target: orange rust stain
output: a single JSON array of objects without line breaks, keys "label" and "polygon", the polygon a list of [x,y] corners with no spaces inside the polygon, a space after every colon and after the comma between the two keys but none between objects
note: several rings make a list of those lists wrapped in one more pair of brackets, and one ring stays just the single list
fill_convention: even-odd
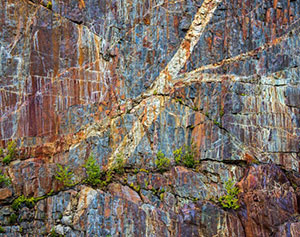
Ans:
[{"label": "orange rust stain", "polygon": [[274,8],[276,9],[277,7],[278,0],[274,0],[273,7]]},{"label": "orange rust stain", "polygon": [[206,37],[206,41],[208,46],[208,50],[211,51],[212,49],[212,37],[208,37],[207,39]]},{"label": "orange rust stain", "polygon": [[143,19],[143,23],[146,25],[150,25],[151,21],[150,20],[150,16],[148,13]]},{"label": "orange rust stain", "polygon": [[244,158],[245,161],[246,159],[247,163],[252,163],[255,159],[254,160],[253,156],[249,155],[251,154],[245,153]]},{"label": "orange rust stain", "polygon": [[189,57],[190,55],[190,41],[186,40],[184,40],[182,44],[182,48],[186,50],[186,56]]},{"label": "orange rust stain", "polygon": [[85,4],[84,0],[79,0],[79,7],[80,9],[85,8]]}]

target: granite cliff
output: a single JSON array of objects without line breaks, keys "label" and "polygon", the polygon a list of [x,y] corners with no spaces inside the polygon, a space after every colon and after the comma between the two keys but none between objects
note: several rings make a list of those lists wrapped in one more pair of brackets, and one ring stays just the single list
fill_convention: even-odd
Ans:
[{"label": "granite cliff", "polygon": [[[300,0],[42,0],[1,0],[0,16],[0,140],[2,145],[0,184],[0,236],[216,236],[300,236],[300,15]],[[238,189],[238,208],[225,208],[219,199],[229,193],[225,185],[231,180]],[[101,172],[101,180],[93,185],[85,180],[87,176],[87,161],[92,155]],[[182,146],[189,156],[189,161],[175,159]],[[66,168],[70,174],[62,178]]]}]

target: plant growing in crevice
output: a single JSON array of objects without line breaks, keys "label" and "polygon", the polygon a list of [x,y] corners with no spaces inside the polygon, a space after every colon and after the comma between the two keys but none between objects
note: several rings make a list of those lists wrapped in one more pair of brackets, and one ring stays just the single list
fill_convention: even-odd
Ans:
[{"label": "plant growing in crevice", "polygon": [[195,167],[198,163],[198,161],[196,159],[196,147],[192,142],[192,144],[191,146],[185,145],[183,150],[183,147],[181,147],[173,152],[175,163],[178,165],[182,164],[187,167],[190,168],[195,168]]},{"label": "plant growing in crevice", "polygon": [[123,174],[125,171],[124,165],[125,167],[124,157],[122,153],[119,153],[119,155],[118,153],[114,164],[112,168],[112,170],[118,174]]},{"label": "plant growing in crevice", "polygon": [[[2,160],[4,164],[8,165],[15,157],[16,153],[16,146],[17,146],[16,142],[12,140],[13,141],[10,141],[7,145],[6,151],[6,155],[4,156],[3,160]],[[4,153],[2,149],[2,151],[2,156]]]},{"label": "plant growing in crevice", "polygon": [[17,222],[17,218],[18,216],[14,213],[12,213],[9,218],[9,224],[13,225],[14,224]]},{"label": "plant growing in crevice", "polygon": [[166,157],[165,157],[164,153],[163,153],[160,151],[158,151],[157,155],[157,159],[155,161],[156,166],[159,171],[162,172],[168,170],[170,166],[170,159]]},{"label": "plant growing in crevice", "polygon": [[101,183],[101,172],[100,167],[96,164],[96,160],[94,159],[92,155],[91,155],[83,166],[86,170],[86,173],[87,177],[85,180],[86,183],[92,185],[92,186],[96,186]]},{"label": "plant growing in crevice", "polygon": [[219,200],[220,204],[224,207],[222,208],[237,209],[240,207],[238,203],[239,201],[238,196],[239,190],[237,186],[236,188],[232,180],[232,179],[227,180],[225,183],[226,194],[220,197]]},{"label": "plant growing in crevice", "polygon": [[23,195],[20,196],[14,200],[11,206],[13,210],[17,211],[18,210],[23,206],[25,205],[26,206],[29,208],[30,208],[34,207],[35,203],[51,195],[52,193],[44,196],[38,197],[33,197],[27,198]]},{"label": "plant growing in crevice", "polygon": [[84,182],[92,186],[96,186],[100,185],[102,187],[106,186],[111,182],[112,176],[112,170],[105,171],[101,171],[100,167],[96,164],[96,160],[94,159],[92,155],[91,155],[83,166],[86,170],[86,173],[87,177]]},{"label": "plant growing in crevice", "polygon": [[62,165],[58,164],[57,165],[58,171],[57,169],[55,179],[60,180],[58,181],[62,182],[65,187],[70,187],[74,185],[73,181],[72,180],[74,176],[74,173],[70,170],[69,166],[67,166],[63,167]]},{"label": "plant growing in crevice", "polygon": [[46,6],[49,10],[52,10],[52,2],[50,1],[49,0]]},{"label": "plant growing in crevice", "polygon": [[0,185],[3,185],[8,186],[12,183],[11,182],[10,178],[6,176],[6,175],[1,172],[3,171],[0,171]]}]

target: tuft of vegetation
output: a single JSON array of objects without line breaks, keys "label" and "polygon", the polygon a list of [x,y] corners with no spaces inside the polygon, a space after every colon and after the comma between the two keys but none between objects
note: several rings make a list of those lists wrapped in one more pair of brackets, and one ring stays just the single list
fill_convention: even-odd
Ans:
[{"label": "tuft of vegetation", "polygon": [[220,111],[220,117],[222,118],[223,117],[225,113],[223,107]]},{"label": "tuft of vegetation", "polygon": [[17,222],[17,215],[14,213],[12,213],[9,218],[9,224],[13,225],[14,224]]},{"label": "tuft of vegetation", "polygon": [[46,7],[50,10],[52,10],[52,2],[50,1],[49,0]]},{"label": "tuft of vegetation", "polygon": [[166,157],[165,157],[164,153],[163,153],[160,151],[158,151],[157,156],[157,160],[156,158],[155,163],[156,165],[158,170],[161,172],[168,170],[170,166],[170,159]]},{"label": "tuft of vegetation", "polygon": [[0,227],[0,233],[5,233],[6,232],[4,228],[1,226]]},{"label": "tuft of vegetation", "polygon": [[87,177],[85,181],[87,183],[93,186],[96,186],[101,183],[101,172],[100,167],[96,164],[96,160],[94,159],[92,155],[91,155],[83,166],[86,170]]},{"label": "tuft of vegetation", "polygon": [[86,170],[87,178],[85,179],[85,183],[90,184],[88,185],[96,186],[100,185],[102,187],[106,186],[111,182],[112,176],[112,172],[111,170],[105,171],[101,171],[100,168],[96,163],[96,160],[92,157],[94,156],[90,156],[86,162],[83,166]]},{"label": "tuft of vegetation", "polygon": [[[13,160],[16,154],[16,145],[17,147],[15,140],[14,142],[13,140],[9,142],[6,149],[6,154],[2,161],[3,161],[4,164],[7,165]],[[4,153],[3,151],[1,148],[2,151],[1,154],[2,152],[1,157]]]},{"label": "tuft of vegetation", "polygon": [[50,232],[49,235],[51,237],[58,237],[59,236],[56,232],[54,228],[55,227],[53,227]]},{"label": "tuft of vegetation", "polygon": [[224,208],[234,209],[238,209],[240,207],[238,203],[239,202],[238,197],[239,190],[238,187],[235,187],[233,182],[232,179],[230,179],[225,183],[226,195],[223,196],[219,198],[219,201],[223,207]]},{"label": "tuft of vegetation", "polygon": [[64,167],[62,165],[58,164],[57,165],[58,171],[57,169],[55,178],[61,182],[62,182],[64,186],[69,187],[73,186],[74,184],[72,180],[74,176],[74,173],[71,171],[70,171],[68,166]]},{"label": "tuft of vegetation", "polygon": [[20,196],[14,200],[11,206],[13,210],[17,211],[18,210],[23,206],[26,206],[30,208],[34,207],[35,203],[40,200],[41,200],[50,195],[51,192],[45,196],[35,198],[33,197],[27,198],[23,195]]},{"label": "tuft of vegetation", "polygon": [[9,177],[7,177],[4,173],[3,175],[1,170],[0,173],[0,185],[4,185],[3,184],[7,186],[9,186],[11,183],[11,181]]},{"label": "tuft of vegetation", "polygon": [[217,126],[221,126],[220,122],[219,122],[215,119],[214,118],[213,123]]},{"label": "tuft of vegetation", "polygon": [[141,187],[140,186],[140,185],[135,186],[132,182],[129,186],[135,190],[136,192],[140,192]]},{"label": "tuft of vegetation", "polygon": [[181,147],[173,152],[174,158],[175,161],[177,165],[183,164],[185,166],[189,168],[195,168],[195,167],[198,163],[199,162],[195,159],[196,157],[196,149],[195,145],[192,144],[191,146],[186,145],[185,144],[184,149]]},{"label": "tuft of vegetation", "polygon": [[183,153],[182,148],[181,146],[179,149],[177,149],[174,151],[173,152],[174,159],[176,164],[179,165],[181,162]]},{"label": "tuft of vegetation", "polygon": [[114,164],[112,169],[118,174],[123,174],[125,171],[124,165],[125,166],[124,158],[123,154],[119,153],[121,154],[117,154],[117,157]]}]

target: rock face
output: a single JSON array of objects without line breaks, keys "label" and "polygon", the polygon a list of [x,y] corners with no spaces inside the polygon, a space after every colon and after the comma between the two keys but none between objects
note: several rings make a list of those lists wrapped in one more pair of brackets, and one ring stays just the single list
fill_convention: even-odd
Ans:
[{"label": "rock face", "polygon": [[[11,179],[10,185],[0,179],[0,231],[5,236],[202,236],[300,236],[300,61],[300,0],[186,0],[182,1],[164,0],[1,0],[0,19],[0,139],[5,154],[0,153],[2,177]],[[125,164],[125,172],[113,172],[111,180],[102,185],[92,186],[84,182],[86,170],[83,166],[91,154],[103,172],[111,170],[120,156]],[[226,193],[225,184],[231,178],[239,189],[239,209],[223,208],[217,199]],[[172,152],[185,145],[191,146],[195,165],[177,162]],[[57,163],[74,172],[73,186],[68,187],[57,179]],[[158,151],[162,151],[170,161],[170,166],[160,172],[156,163]],[[9,143],[16,140],[17,148],[10,162],[4,158],[9,152]],[[27,199],[15,205],[23,197]]]}]

